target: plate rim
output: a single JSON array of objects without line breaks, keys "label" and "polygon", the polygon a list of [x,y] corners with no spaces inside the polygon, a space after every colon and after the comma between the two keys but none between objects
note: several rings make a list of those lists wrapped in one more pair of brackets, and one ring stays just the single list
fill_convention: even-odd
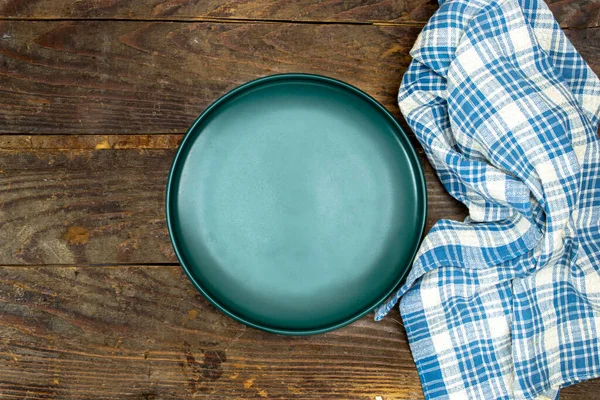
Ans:
[{"label": "plate rim", "polygon": [[[389,298],[404,281],[410,269],[420,245],[425,227],[427,215],[427,191],[423,168],[416,151],[404,130],[393,115],[382,105],[367,93],[352,85],[337,79],[322,75],[306,73],[283,73],[263,76],[244,83],[230,90],[221,96],[204,109],[187,130],[177,149],[170,168],[166,187],[165,204],[165,212],[170,241],[180,265],[196,289],[214,306],[221,312],[237,321],[254,328],[271,333],[294,336],[299,336],[319,334],[335,330],[351,324],[372,311]],[[284,329],[260,324],[250,321],[221,304],[206,291],[190,271],[183,258],[181,250],[175,239],[175,234],[177,230],[173,225],[173,219],[171,215],[171,207],[174,176],[179,168],[180,160],[185,145],[198,125],[215,109],[237,94],[246,90],[251,87],[279,80],[298,80],[303,80],[324,82],[336,86],[340,86],[362,97],[380,110],[396,129],[394,136],[399,146],[405,150],[408,156],[417,185],[416,189],[422,200],[417,203],[418,212],[421,216],[419,222],[418,243],[413,250],[408,266],[395,282],[391,290],[384,293],[374,304],[370,305],[348,318],[340,322],[322,327],[305,329]]]}]

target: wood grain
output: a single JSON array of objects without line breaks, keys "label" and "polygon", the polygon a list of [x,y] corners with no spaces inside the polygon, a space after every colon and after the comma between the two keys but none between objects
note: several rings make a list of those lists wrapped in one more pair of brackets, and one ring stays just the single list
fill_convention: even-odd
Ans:
[{"label": "wood grain", "polygon": [[[344,80],[361,88],[381,102],[400,120],[396,96],[401,77],[411,59],[408,53],[419,32],[419,27],[283,24],[92,22],[0,22],[0,133],[44,134],[183,133],[199,113],[218,97],[239,84],[264,75],[286,72],[305,72],[322,74]],[[572,30],[567,32],[572,41],[595,70],[599,72],[598,29]]]},{"label": "wood grain", "polygon": [[288,337],[269,334],[243,326],[213,309],[187,280],[180,267],[105,267],[0,267],[0,397],[27,399],[180,399],[203,398],[216,399],[249,398],[306,399],[372,399],[381,395],[385,400],[422,398],[419,379],[396,311],[382,322],[375,323],[371,314],[351,326],[328,334],[306,337]]},{"label": "wood grain", "polygon": [[280,20],[342,22],[426,22],[437,8],[437,2],[433,0],[324,0],[208,0],[202,1],[192,0],[126,1],[104,0],[82,0],[78,1],[64,0],[37,1],[7,0],[0,7],[0,17],[7,18],[98,18],[188,20],[217,18],[228,19]]},{"label": "wood grain", "polygon": [[[181,136],[160,135],[64,136],[0,136],[0,264],[74,264],[137,263],[168,263],[176,261],[169,239],[164,216],[164,192],[169,168]],[[462,219],[466,214],[463,206],[451,198],[444,190],[420,150],[420,157],[424,164],[428,186],[429,205],[427,228],[442,217]]]},{"label": "wood grain", "polygon": [[[379,396],[386,400],[422,398],[421,387],[397,309],[381,322],[374,322],[370,315],[347,327],[331,333],[307,337],[288,337],[269,334],[242,325],[216,311],[191,285],[178,266],[117,266],[119,267],[0,267],[0,396],[4,398],[35,399],[219,399],[242,398],[299,399],[374,399]],[[563,391],[562,399],[593,399],[600,388],[600,380],[593,380]]]},{"label": "wood grain", "polygon": [[600,379],[593,379],[591,380],[585,381],[568,387],[561,390],[559,398],[561,400],[588,400],[595,399],[599,397],[600,389]]},{"label": "wood grain", "polygon": [[573,28],[577,29],[590,28],[596,28],[600,26],[600,0],[545,0],[562,28]]},{"label": "wood grain", "polygon": [[[227,90],[254,78],[278,72],[309,72],[332,76],[354,84],[375,97],[402,121],[395,100],[398,83],[411,58],[408,54],[422,26],[438,6],[430,0],[335,1],[301,0],[157,0],[149,1],[114,0],[8,0],[0,3],[0,129],[0,164],[0,398],[29,399],[194,399],[267,398],[290,399],[422,399],[421,387],[397,310],[382,322],[374,323],[371,315],[337,332],[302,338],[275,336],[245,327],[222,315],[205,301],[182,274],[170,245],[164,218],[164,188],[170,164],[183,132],[204,108]],[[600,0],[549,0],[550,7],[569,37],[597,74],[600,70]],[[428,185],[428,228],[440,218],[463,219],[467,210],[445,192],[419,149]],[[598,398],[600,380],[593,380],[562,390],[561,400]]]},{"label": "wood grain", "polygon": [[[117,19],[176,20],[185,21],[214,19],[287,21],[355,23],[397,23],[424,24],[438,7],[436,0],[311,0],[160,0],[156,1],[108,0],[52,0],[44,1],[20,0],[8,0],[0,4],[0,18],[85,19]],[[600,0],[547,0],[548,5],[563,28],[574,28],[597,27],[600,23]]]},{"label": "wood grain", "polygon": [[390,27],[334,25],[111,22],[18,22],[0,22],[0,88],[2,92],[0,114],[0,133],[101,133],[183,133],[199,113],[209,104],[228,90],[246,81],[269,74],[284,72],[302,72],[317,73],[342,79],[359,87],[377,98],[398,116],[395,97],[403,71],[410,61],[408,53],[420,29],[413,27]]}]

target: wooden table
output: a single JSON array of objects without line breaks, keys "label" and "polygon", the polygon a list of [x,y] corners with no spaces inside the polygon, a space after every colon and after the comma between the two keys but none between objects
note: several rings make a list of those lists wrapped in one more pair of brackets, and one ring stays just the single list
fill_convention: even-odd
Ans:
[{"label": "wooden table", "polygon": [[[313,337],[282,337],[247,328],[219,313],[193,288],[181,271],[171,247],[164,219],[164,189],[169,166],[183,133],[198,114],[217,97],[241,83],[268,74],[294,71],[322,74],[347,81],[374,96],[401,120],[395,101],[398,84],[410,60],[409,49],[436,6],[434,1],[420,0],[228,0],[52,0],[42,1],[6,0],[0,3],[0,240],[0,398],[31,399],[110,399],[267,398],[290,399],[422,399],[421,387],[397,310],[379,324],[368,316],[344,329]],[[566,33],[597,74],[600,70],[600,0],[561,0],[549,4]],[[463,218],[467,211],[445,193],[419,148],[426,172],[429,200],[427,228],[440,218]],[[599,398],[600,379],[563,390],[563,399]]]}]

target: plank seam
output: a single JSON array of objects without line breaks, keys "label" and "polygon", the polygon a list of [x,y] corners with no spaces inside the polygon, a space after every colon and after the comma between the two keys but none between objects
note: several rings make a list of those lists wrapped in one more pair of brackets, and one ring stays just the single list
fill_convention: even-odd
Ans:
[{"label": "plank seam", "polygon": [[[112,18],[92,17],[83,17],[79,18],[75,17],[0,17],[0,21],[16,21],[39,22],[135,22],[158,23],[226,23],[241,24],[245,23],[264,24],[288,24],[321,25],[344,25],[406,27],[414,27],[421,28],[425,26],[428,21],[413,21],[405,22],[383,21],[341,21],[319,20],[270,19],[240,18],[204,17],[184,17],[176,19],[154,18],[130,18],[116,17]],[[595,29],[600,28],[600,25],[580,27],[561,26],[562,30],[578,30]]]},{"label": "plank seam", "polygon": [[282,24],[328,25],[360,25],[414,27],[423,27],[427,21],[396,22],[388,21],[339,21],[317,20],[270,19],[238,18],[202,17],[196,17],[194,18],[186,17],[175,19],[153,18],[130,18],[116,17],[112,18],[90,17],[81,18],[73,17],[0,17],[0,21],[16,21],[39,22],[121,22],[143,22],[152,23],[156,22],[169,23],[231,23]]}]

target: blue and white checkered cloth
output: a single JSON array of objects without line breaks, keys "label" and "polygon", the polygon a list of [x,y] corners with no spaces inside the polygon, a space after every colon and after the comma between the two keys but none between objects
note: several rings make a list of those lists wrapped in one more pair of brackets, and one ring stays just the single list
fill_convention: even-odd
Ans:
[{"label": "blue and white checkered cloth", "polygon": [[376,319],[382,318],[402,296],[400,310],[426,397],[449,399],[556,399],[561,387],[600,375],[600,146],[597,130],[600,114],[600,82],[566,38],[544,2],[538,0],[446,0],[427,24],[412,50],[413,61],[403,79],[399,95],[400,109],[421,143],[445,188],[468,207],[470,216],[463,222],[440,220],[423,241],[407,280],[399,292],[376,312]]}]

